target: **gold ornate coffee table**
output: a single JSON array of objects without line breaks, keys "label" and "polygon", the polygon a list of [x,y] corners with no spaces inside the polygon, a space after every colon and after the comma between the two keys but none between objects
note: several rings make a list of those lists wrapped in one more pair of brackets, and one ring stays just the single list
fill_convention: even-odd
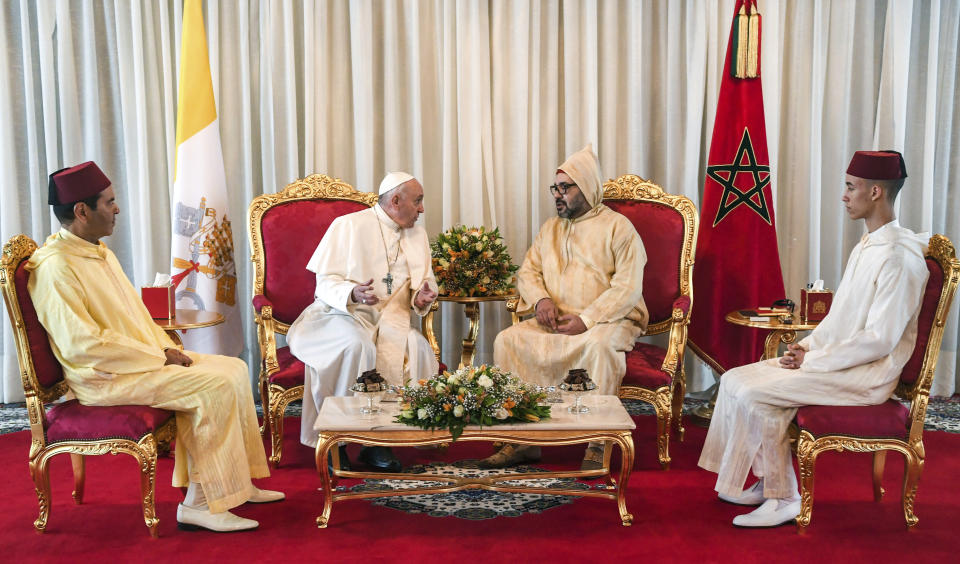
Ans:
[{"label": "gold ornate coffee table", "polygon": [[[327,528],[334,502],[356,499],[444,493],[472,489],[483,489],[503,492],[526,493],[606,498],[616,500],[622,525],[631,526],[633,517],[627,510],[625,492],[634,462],[634,449],[631,432],[636,426],[616,396],[588,396],[585,402],[592,410],[587,414],[571,414],[566,411],[567,404],[554,404],[551,418],[535,423],[520,423],[488,427],[468,426],[457,441],[495,441],[550,446],[555,446],[604,441],[607,445],[602,469],[588,471],[566,470],[525,473],[503,473],[480,477],[466,477],[432,474],[379,473],[340,470],[338,442],[347,442],[386,447],[436,445],[452,442],[450,432],[425,430],[393,422],[398,410],[398,404],[382,404],[382,411],[374,415],[361,415],[361,400],[350,397],[329,397],[324,400],[315,427],[320,436],[316,451],[316,464],[321,477],[324,502],[322,513],[316,519],[318,528]],[[356,492],[335,492],[337,478],[429,481],[447,484],[411,488]],[[537,487],[508,483],[512,481],[551,478],[593,478],[606,476],[608,483],[604,489],[582,489]],[[613,444],[620,446],[621,456],[619,479],[613,478],[610,471]],[[334,472],[331,477],[327,464],[328,454],[332,457]]]}]

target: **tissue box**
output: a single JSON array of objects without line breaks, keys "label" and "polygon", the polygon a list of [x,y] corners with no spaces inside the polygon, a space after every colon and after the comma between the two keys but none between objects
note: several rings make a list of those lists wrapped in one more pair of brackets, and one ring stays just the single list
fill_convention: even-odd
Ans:
[{"label": "tissue box", "polygon": [[800,315],[802,320],[808,322],[818,322],[824,319],[828,312],[832,303],[833,294],[832,290],[817,290],[801,289],[800,296]]},{"label": "tissue box", "polygon": [[157,319],[171,319],[175,318],[176,305],[175,290],[175,286],[167,286],[163,287],[141,287],[141,297],[152,318]]}]

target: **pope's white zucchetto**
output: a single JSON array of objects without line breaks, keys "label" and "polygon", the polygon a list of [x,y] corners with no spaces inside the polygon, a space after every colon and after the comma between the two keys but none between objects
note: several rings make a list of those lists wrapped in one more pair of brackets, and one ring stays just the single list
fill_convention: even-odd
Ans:
[{"label": "pope's white zucchetto", "polygon": [[415,178],[407,172],[389,172],[383,179],[380,184],[378,192],[378,195],[382,195]]}]

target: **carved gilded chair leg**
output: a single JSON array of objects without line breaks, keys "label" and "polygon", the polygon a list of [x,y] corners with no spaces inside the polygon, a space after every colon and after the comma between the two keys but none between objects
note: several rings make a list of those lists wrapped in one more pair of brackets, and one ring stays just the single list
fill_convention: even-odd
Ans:
[{"label": "carved gilded chair leg", "polygon": [[262,423],[259,430],[260,430],[261,437],[266,437],[270,432],[269,409],[270,402],[268,384],[267,379],[261,370],[259,381],[260,393],[260,399],[263,412],[263,416]]},{"label": "carved gilded chair leg", "polygon": [[672,411],[673,427],[679,441],[684,442],[685,429],[682,423],[682,415],[683,403],[685,396],[685,378],[682,374],[675,386],[672,404]]},{"label": "carved gilded chair leg", "polygon": [[38,458],[30,462],[30,467],[31,473],[34,483],[39,505],[39,514],[34,523],[35,530],[39,533],[44,533],[49,518],[51,502],[51,497],[49,477],[48,456],[41,454]]},{"label": "carved gilded chair leg", "polygon": [[885,491],[882,485],[882,480],[884,472],[887,451],[883,450],[873,452],[873,487],[874,501],[878,502],[881,501]]},{"label": "carved gilded chair leg", "polygon": [[913,530],[919,520],[914,513],[913,509],[914,503],[918,488],[919,480],[923,470],[924,464],[924,460],[912,452],[905,456],[905,461],[903,491],[903,508],[906,524],[908,530]]},{"label": "carved gilded chair leg", "polygon": [[75,453],[70,453],[75,485],[72,494],[75,504],[80,505],[83,501],[85,481],[85,459],[83,455]]},{"label": "carved gilded chair leg", "polygon": [[269,413],[270,420],[269,424],[270,428],[271,445],[271,455],[269,459],[270,464],[275,468],[279,467],[283,449],[282,438],[283,440],[284,424],[283,415],[287,405],[279,396],[276,400],[271,402]]},{"label": "carved gilded chair leg", "polygon": [[137,459],[140,470],[141,501],[144,520],[152,538],[158,538],[158,520],[155,510],[155,484],[157,453],[157,443],[154,435],[147,435],[138,443],[139,449],[130,453]]},{"label": "carved gilded chair leg", "polygon": [[796,519],[798,533],[803,534],[811,520],[814,495],[814,470],[817,453],[814,448],[814,438],[805,431],[801,431],[797,441],[797,456],[801,502],[801,510]]},{"label": "carved gilded chair leg", "polygon": [[671,420],[671,407],[669,404],[669,399],[659,395],[658,400],[654,405],[657,417],[657,435],[658,457],[662,470],[669,470],[671,459],[669,453],[669,444]]}]

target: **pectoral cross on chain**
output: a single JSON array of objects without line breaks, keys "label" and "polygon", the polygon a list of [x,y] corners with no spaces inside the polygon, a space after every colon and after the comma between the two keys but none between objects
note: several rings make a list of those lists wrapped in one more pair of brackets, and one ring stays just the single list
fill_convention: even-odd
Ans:
[{"label": "pectoral cross on chain", "polygon": [[381,280],[387,285],[387,291],[388,295],[392,294],[392,288],[393,280],[392,273],[388,272],[386,276]]}]

